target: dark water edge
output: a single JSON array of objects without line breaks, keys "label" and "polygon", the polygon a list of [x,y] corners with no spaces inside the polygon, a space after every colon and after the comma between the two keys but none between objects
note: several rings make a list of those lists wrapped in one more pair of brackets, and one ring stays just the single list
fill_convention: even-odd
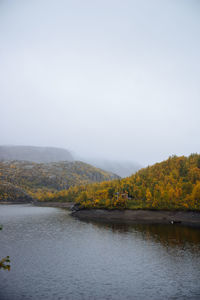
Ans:
[{"label": "dark water edge", "polygon": [[68,210],[72,209],[72,208],[74,204],[73,202],[42,202],[36,201],[38,202],[34,202],[34,206],[46,207],[50,207],[61,208],[70,209]]},{"label": "dark water edge", "polygon": [[114,223],[138,224],[173,224],[173,225],[177,224],[189,226],[196,227],[200,228],[200,212],[194,211],[177,211],[155,210],[146,210],[142,209],[138,210],[130,210],[126,209],[124,210],[120,210],[114,209],[116,210],[94,209],[82,209],[84,210],[79,210],[72,213],[73,216],[78,218],[78,219],[87,221],[91,220],[99,222]]},{"label": "dark water edge", "polygon": [[10,255],[11,261],[11,272],[0,271],[0,300],[43,299],[117,299],[200,299],[200,229],[185,226],[165,224],[134,224],[100,223],[96,221],[81,221],[71,217],[69,211],[57,208],[43,207],[36,207],[29,205],[14,205],[10,206],[0,206],[0,224],[4,225],[3,231],[0,232],[0,257]]}]

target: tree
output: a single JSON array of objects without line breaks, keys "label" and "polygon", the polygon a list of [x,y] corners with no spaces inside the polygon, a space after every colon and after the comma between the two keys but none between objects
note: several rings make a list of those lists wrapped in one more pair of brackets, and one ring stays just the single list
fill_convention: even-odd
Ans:
[{"label": "tree", "polygon": [[193,204],[194,207],[199,209],[200,205],[200,182],[198,182],[194,187],[192,192],[192,196]]},{"label": "tree", "polygon": [[147,188],[146,193],[146,202],[149,208],[150,207],[152,206],[152,195],[149,189],[150,188]]}]

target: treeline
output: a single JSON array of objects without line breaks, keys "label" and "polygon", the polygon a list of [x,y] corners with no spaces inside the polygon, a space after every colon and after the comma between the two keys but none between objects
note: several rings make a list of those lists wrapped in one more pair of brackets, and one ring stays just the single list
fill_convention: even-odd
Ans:
[{"label": "treeline", "polygon": [[[117,208],[122,209],[126,208],[131,209],[175,209],[200,210],[200,155],[196,154],[192,154],[188,158],[183,156],[181,157],[172,156],[167,160],[149,167],[142,169],[135,174],[127,178],[92,184],[82,185],[69,188],[67,191],[61,191],[49,196],[60,201],[73,201],[79,203],[81,207],[90,208],[102,208],[113,209]],[[48,200],[48,196],[40,194],[40,200]]]}]

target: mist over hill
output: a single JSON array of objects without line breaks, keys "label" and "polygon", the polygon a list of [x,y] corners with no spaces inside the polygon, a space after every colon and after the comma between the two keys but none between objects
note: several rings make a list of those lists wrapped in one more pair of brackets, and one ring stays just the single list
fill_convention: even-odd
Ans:
[{"label": "mist over hill", "polygon": [[10,161],[15,160],[26,161],[30,161],[38,163],[58,162],[59,161],[73,161],[73,157],[71,153],[68,150],[60,148],[51,147],[47,147],[25,146],[16,146],[12,145],[10,146],[0,146],[0,161]]},{"label": "mist over hill", "polygon": [[98,168],[105,170],[105,171],[114,173],[120,176],[121,177],[127,177],[133,174],[143,167],[143,166],[138,163],[133,161],[119,160],[113,160],[97,158],[83,158],[79,157],[79,160],[83,161],[92,165]]},{"label": "mist over hill", "polygon": [[138,171],[142,166],[136,162],[132,161],[120,160],[114,160],[106,158],[91,157],[85,157],[80,154],[72,153],[69,150],[61,148],[49,147],[25,146],[20,146],[11,145],[7,146],[0,146],[0,161],[11,161],[16,160],[23,161],[27,161],[39,163],[45,163],[65,161],[72,161],[76,160],[85,162],[103,170],[116,174],[121,177],[126,177],[131,175]]}]

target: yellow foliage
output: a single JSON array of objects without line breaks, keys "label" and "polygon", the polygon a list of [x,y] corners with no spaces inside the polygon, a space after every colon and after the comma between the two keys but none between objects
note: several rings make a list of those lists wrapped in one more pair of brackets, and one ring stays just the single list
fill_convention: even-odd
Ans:
[{"label": "yellow foliage", "polygon": [[[136,174],[121,180],[116,180],[94,184],[87,185],[84,189],[87,193],[91,203],[92,207],[103,207],[111,209],[116,208],[143,208],[166,209],[193,209],[200,210],[200,155],[196,154],[192,154],[188,158],[184,157],[171,157],[167,160],[161,163],[158,163],[150,167],[139,170]],[[127,199],[122,197],[127,194]],[[81,205],[85,206],[84,203],[80,201]]]}]

